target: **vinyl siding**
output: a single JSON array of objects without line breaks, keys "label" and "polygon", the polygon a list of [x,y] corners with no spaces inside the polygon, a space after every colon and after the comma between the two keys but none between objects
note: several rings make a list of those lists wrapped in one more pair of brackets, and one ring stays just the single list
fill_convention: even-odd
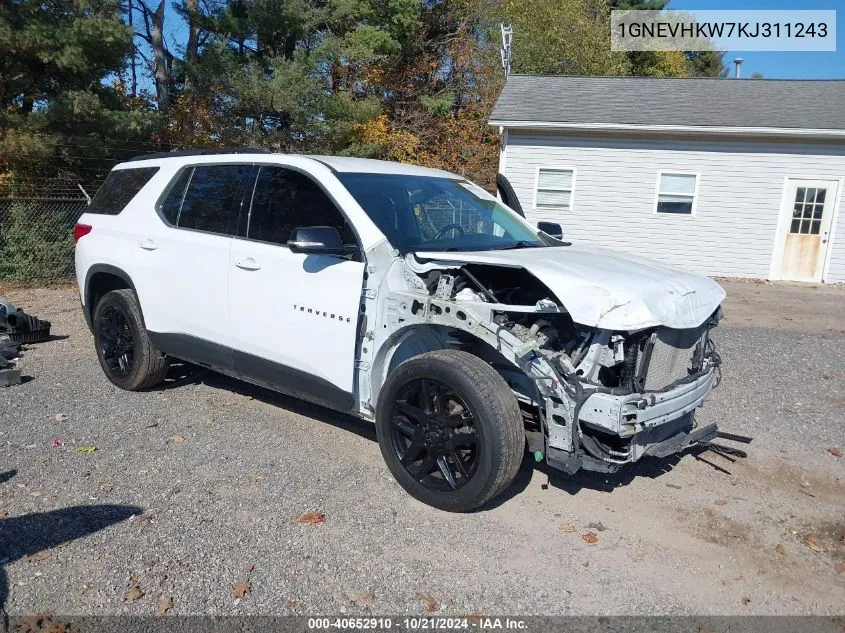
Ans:
[{"label": "vinyl siding", "polygon": [[[509,129],[507,138],[504,172],[512,184],[528,219],[560,222],[569,238],[583,244],[622,249],[695,272],[718,276],[769,278],[785,178],[845,179],[845,144],[778,143],[758,141],[717,141],[674,139],[637,139],[570,136],[562,133],[533,133]],[[694,215],[655,214],[657,178],[660,171],[699,173],[698,192]],[[537,168],[557,166],[577,170],[572,210],[538,209],[534,207],[534,191]],[[838,215],[832,238],[829,269],[824,281],[845,282],[845,207]],[[845,193],[839,186],[840,207]]]}]

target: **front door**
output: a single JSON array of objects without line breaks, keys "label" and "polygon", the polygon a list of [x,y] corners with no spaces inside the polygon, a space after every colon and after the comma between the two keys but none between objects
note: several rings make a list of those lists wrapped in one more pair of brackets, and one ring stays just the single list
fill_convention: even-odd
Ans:
[{"label": "front door", "polygon": [[821,282],[831,226],[833,210],[838,193],[838,182],[825,180],[787,180],[786,202],[788,207],[784,215],[783,246],[777,278],[786,280],[812,282]]},{"label": "front door", "polygon": [[323,190],[305,174],[283,167],[261,166],[254,190],[245,238],[234,238],[230,252],[229,275],[229,306],[234,346],[234,366],[239,373],[297,395],[343,410],[354,408],[354,380],[358,319],[364,272],[362,257],[352,258],[329,255],[294,253],[286,245],[292,229],[305,226],[331,226],[337,228],[346,244],[357,241],[344,217]]}]

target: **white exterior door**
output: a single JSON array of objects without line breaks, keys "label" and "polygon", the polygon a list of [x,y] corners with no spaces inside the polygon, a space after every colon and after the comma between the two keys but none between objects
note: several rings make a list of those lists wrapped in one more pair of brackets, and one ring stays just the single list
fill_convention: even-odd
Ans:
[{"label": "white exterior door", "polygon": [[808,180],[788,179],[784,196],[785,208],[781,215],[783,223],[781,230],[782,239],[779,258],[776,269],[776,278],[786,280],[810,282],[821,282],[829,241],[833,212],[838,195],[838,180]]},{"label": "white exterior door", "polygon": [[298,226],[335,226],[347,242],[355,240],[344,218],[321,188],[305,174],[283,167],[261,166],[253,195],[246,239],[234,238],[230,251],[229,278],[229,308],[235,351],[235,369],[240,372],[298,395],[313,396],[337,408],[352,408],[358,319],[364,272],[364,262],[337,256],[294,253],[286,245],[290,232]]}]

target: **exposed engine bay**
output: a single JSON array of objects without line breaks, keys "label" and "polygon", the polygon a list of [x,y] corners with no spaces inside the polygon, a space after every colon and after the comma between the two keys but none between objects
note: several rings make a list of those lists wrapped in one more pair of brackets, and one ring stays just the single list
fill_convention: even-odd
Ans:
[{"label": "exposed engine bay", "polygon": [[388,277],[391,292],[379,294],[388,320],[373,331],[377,343],[391,331],[401,331],[419,322],[430,325],[426,332],[433,342],[421,343],[420,337],[398,338],[390,358],[376,363],[376,371],[387,372],[405,357],[426,349],[425,345],[462,349],[487,360],[505,378],[521,405],[529,448],[555,467],[571,472],[581,468],[610,472],[645,455],[663,456],[717,435],[715,426],[697,429],[693,413],[720,378],[720,359],[709,333],[722,315],[718,305],[697,328],[673,328],[661,325],[629,330],[612,330],[576,323],[566,307],[547,285],[523,267],[421,261],[410,255],[394,264]]}]

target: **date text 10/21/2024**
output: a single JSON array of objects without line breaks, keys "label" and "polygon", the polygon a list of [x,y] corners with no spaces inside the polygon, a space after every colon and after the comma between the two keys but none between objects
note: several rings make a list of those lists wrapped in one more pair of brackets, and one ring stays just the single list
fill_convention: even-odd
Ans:
[{"label": "date text 10/21/2024", "polygon": [[397,619],[373,617],[369,618],[308,618],[308,628],[315,631],[337,629],[379,630],[390,630],[394,629],[418,631],[423,630],[465,630],[469,629],[490,630],[528,630],[527,622],[523,619],[477,616],[443,618],[427,617],[408,617]]}]

